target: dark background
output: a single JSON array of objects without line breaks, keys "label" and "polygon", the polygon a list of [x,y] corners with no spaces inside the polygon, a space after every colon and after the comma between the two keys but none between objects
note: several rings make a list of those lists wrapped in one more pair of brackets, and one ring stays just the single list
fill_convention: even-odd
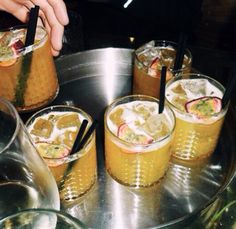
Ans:
[{"label": "dark background", "polygon": [[[65,44],[63,52],[67,53],[77,51],[110,46],[120,47],[135,48],[147,41],[153,39],[167,39],[177,41],[179,32],[184,31],[189,34],[188,44],[194,46],[203,47],[211,49],[218,49],[224,51],[236,51],[236,1],[232,0],[133,0],[127,8],[122,7],[127,0],[65,0],[70,18],[70,23],[66,28],[66,34]],[[0,29],[21,23],[7,13],[0,12]],[[135,41],[131,44],[128,37],[135,37]]]}]

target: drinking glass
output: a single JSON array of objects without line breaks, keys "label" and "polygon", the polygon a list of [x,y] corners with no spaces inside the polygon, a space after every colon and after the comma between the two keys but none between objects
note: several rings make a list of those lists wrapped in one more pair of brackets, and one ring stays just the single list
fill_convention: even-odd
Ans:
[{"label": "drinking glass", "polygon": [[0,96],[5,98],[14,104],[18,111],[23,112],[34,110],[46,105],[54,99],[58,93],[59,86],[54,62],[51,52],[50,40],[46,30],[42,27],[38,26],[36,30],[35,41],[33,45],[26,47],[24,45],[26,34],[26,28],[21,26],[17,26],[4,30],[0,31]]},{"label": "drinking glass", "polygon": [[10,215],[6,216],[2,219],[0,219],[0,228],[5,229],[12,228],[29,229],[27,228],[34,229],[66,229],[64,228],[71,229],[87,229],[87,227],[79,220],[64,212],[51,209],[28,209],[24,210],[18,211]]},{"label": "drinking glass", "polygon": [[166,100],[174,112],[176,117],[176,128],[172,146],[172,155],[177,158],[185,160],[193,160],[206,157],[212,154],[216,147],[220,133],[228,107],[228,105],[222,108],[221,107],[221,102],[225,89],[218,81],[208,76],[193,73],[191,74],[182,74],[169,81],[166,86]]},{"label": "drinking glass", "polygon": [[168,106],[165,106],[163,113],[158,114],[159,101],[153,97],[141,95],[132,95],[117,99],[110,105],[108,107],[105,113],[105,150],[106,168],[109,174],[117,181],[122,184],[133,187],[148,187],[158,182],[165,174],[169,165],[171,140],[175,125],[175,118],[173,113]]},{"label": "drinking glass", "polygon": [[60,205],[59,199],[59,195],[56,183],[50,171],[37,152],[26,129],[13,105],[8,101],[0,97],[0,216],[18,210],[29,208],[48,208],[59,209]]},{"label": "drinking glass", "polygon": [[135,51],[134,71],[133,86],[133,94],[142,94],[151,96],[155,97],[159,99],[160,83],[160,78],[162,66],[166,65],[167,69],[166,80],[170,80],[175,74],[182,72],[190,72],[192,63],[192,55],[189,49],[185,49],[184,57],[182,67],[183,68],[179,69],[173,70],[175,61],[176,53],[178,45],[177,43],[171,41],[161,40],[153,40],[147,43],[146,43],[140,47]]},{"label": "drinking glass", "polygon": [[59,189],[61,201],[64,206],[69,205],[89,191],[95,183],[97,175],[96,144],[96,135],[93,133],[83,148],[80,150],[71,154],[71,150],[75,141],[79,129],[83,120],[86,119],[88,122],[88,126],[90,126],[92,122],[92,118],[84,111],[76,107],[64,105],[58,105],[45,108],[37,112],[27,121],[26,125],[36,147],[39,153],[47,164],[55,178]]}]

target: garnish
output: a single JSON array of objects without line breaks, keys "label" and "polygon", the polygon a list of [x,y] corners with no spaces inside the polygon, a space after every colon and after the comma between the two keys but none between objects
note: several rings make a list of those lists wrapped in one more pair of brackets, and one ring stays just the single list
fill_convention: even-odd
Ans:
[{"label": "garnish", "polygon": [[[157,58],[154,58],[150,65],[150,67],[148,71],[148,74],[154,77],[159,78],[160,78],[161,74],[161,72],[163,65],[160,58],[159,57],[155,57]],[[172,78],[172,74],[170,70],[167,69],[166,72],[166,80],[170,80],[168,79]]]},{"label": "garnish", "polygon": [[69,155],[70,150],[66,147],[64,145],[54,144],[46,142],[38,142],[37,144],[36,142],[36,147],[41,157],[47,160],[48,160],[47,163],[48,166],[53,167],[58,166],[64,162],[62,161],[50,161],[50,159],[62,159],[67,156]]},{"label": "garnish", "polygon": [[203,97],[196,99],[190,101],[185,104],[185,108],[187,112],[192,114],[196,116],[197,118],[202,119],[210,117],[215,114],[216,114],[221,111],[222,105],[221,99],[217,97],[214,97],[206,96],[204,97]]},{"label": "garnish", "polygon": [[117,134],[119,138],[125,141],[131,143],[140,144],[147,145],[145,144],[150,144],[153,140],[153,138],[149,136],[142,134],[137,134],[127,125],[129,124],[123,123],[118,128],[118,132]]},{"label": "garnish", "polygon": [[0,66],[3,67],[7,67],[11,66],[17,62],[15,61],[17,61],[20,49],[22,49],[24,45],[21,40],[18,40],[10,46],[2,46],[2,44],[0,44],[0,53],[2,61],[0,61]]}]

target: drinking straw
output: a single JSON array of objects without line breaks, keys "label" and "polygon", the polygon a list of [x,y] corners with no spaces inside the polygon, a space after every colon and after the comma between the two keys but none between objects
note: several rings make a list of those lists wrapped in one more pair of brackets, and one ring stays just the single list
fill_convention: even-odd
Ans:
[{"label": "drinking straw", "polygon": [[34,44],[34,42],[36,31],[38,16],[39,10],[39,6],[36,5],[34,8],[31,8],[29,16],[29,21],[27,29],[25,44],[25,47],[29,46],[33,44]]},{"label": "drinking straw", "polygon": [[227,83],[225,90],[225,92],[222,99],[222,109],[226,108],[225,107],[228,103],[232,94],[232,92],[236,82],[236,69],[233,69],[231,72],[230,76]]},{"label": "drinking straw", "polygon": [[187,39],[188,37],[186,33],[181,32],[179,36],[179,38],[177,50],[174,66],[174,71],[181,69],[182,67],[184,57],[184,53],[186,45]]},{"label": "drinking straw", "polygon": [[95,119],[93,122],[86,133],[85,134],[81,141],[79,143],[77,147],[77,151],[81,150],[84,146],[86,142],[87,142],[89,138],[92,134],[94,130],[95,130],[98,123],[97,119],[96,121]]},{"label": "drinking straw", "polygon": [[161,74],[160,85],[160,91],[159,106],[159,114],[163,112],[164,108],[165,94],[165,90],[166,76],[166,72],[167,68],[166,66],[162,66]]},{"label": "drinking straw", "polygon": [[73,154],[77,152],[78,150],[79,143],[81,142],[82,136],[83,136],[87,126],[88,122],[88,120],[84,119],[81,125],[78,133],[75,140],[72,148],[70,154]]},{"label": "drinking straw", "polygon": [[[18,77],[19,80],[17,85],[14,104],[21,107],[24,106],[24,94],[28,77],[30,72],[32,59],[32,52],[27,53],[29,54],[24,54],[21,66],[21,70]],[[25,44],[24,46],[25,48],[34,44],[34,41],[36,32],[37,22],[39,10],[39,6],[35,6],[34,8],[31,8],[29,16],[29,22],[27,28]]]},{"label": "drinking straw", "polygon": [[[86,133],[85,134],[83,138],[79,142],[76,147],[75,152],[77,152],[82,149],[92,134],[95,130],[98,123],[97,119],[96,121],[95,119],[93,122]],[[74,165],[75,161],[72,161],[68,166],[63,175],[63,178],[61,183],[59,187],[59,191],[60,190],[62,186],[63,188],[63,184],[64,186],[66,176],[69,174],[72,169]],[[84,125],[86,124],[83,124],[82,122],[81,127],[82,125],[82,124]],[[83,135],[82,133],[81,137]]]}]

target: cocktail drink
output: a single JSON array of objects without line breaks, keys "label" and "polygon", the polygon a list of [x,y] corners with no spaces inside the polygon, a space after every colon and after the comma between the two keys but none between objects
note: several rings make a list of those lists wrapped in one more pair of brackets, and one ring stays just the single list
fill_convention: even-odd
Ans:
[{"label": "cocktail drink", "polygon": [[119,99],[113,102],[107,109],[105,113],[105,153],[106,169],[111,176],[120,183],[126,185],[134,187],[145,187],[150,186],[159,181],[165,174],[168,168],[170,157],[170,148],[172,136],[175,124],[175,120],[173,112],[166,105],[163,113],[159,114],[158,111],[159,104],[158,100],[152,97],[139,95],[131,95]]},{"label": "cocktail drink", "polygon": [[187,160],[191,160],[206,157],[213,153],[216,147],[224,119],[228,106],[222,108],[222,104],[221,100],[225,89],[220,83],[210,77],[199,74],[184,74],[178,76],[167,83],[166,88],[166,100],[175,113],[176,119],[176,126],[175,135],[172,146],[172,155],[177,158]]},{"label": "cocktail drink", "polygon": [[145,44],[138,48],[135,52],[134,72],[133,85],[133,94],[142,94],[151,96],[159,98],[160,84],[160,78],[162,66],[166,66],[167,68],[166,81],[170,80],[175,74],[182,72],[186,73],[190,72],[192,63],[192,55],[188,49],[185,50],[182,68],[175,71],[173,71],[178,44],[174,42],[162,40],[158,41],[151,41]]},{"label": "cocktail drink", "polygon": [[43,158],[49,167],[56,180],[60,193],[60,197],[63,203],[67,204],[88,192],[95,182],[97,176],[96,153],[95,134],[94,132],[83,148],[77,152],[71,154],[71,150],[82,122],[84,119],[88,120],[88,126],[90,126],[92,121],[91,117],[79,108],[61,105],[46,108],[34,114],[27,122],[27,128],[39,153]]},{"label": "cocktail drink", "polygon": [[13,103],[18,111],[27,111],[36,109],[45,105],[52,101],[58,93],[58,81],[54,61],[51,52],[50,42],[45,29],[41,27],[37,27],[34,45],[24,47],[26,33],[26,29],[21,27],[14,27],[4,31],[0,31],[0,95]]}]

